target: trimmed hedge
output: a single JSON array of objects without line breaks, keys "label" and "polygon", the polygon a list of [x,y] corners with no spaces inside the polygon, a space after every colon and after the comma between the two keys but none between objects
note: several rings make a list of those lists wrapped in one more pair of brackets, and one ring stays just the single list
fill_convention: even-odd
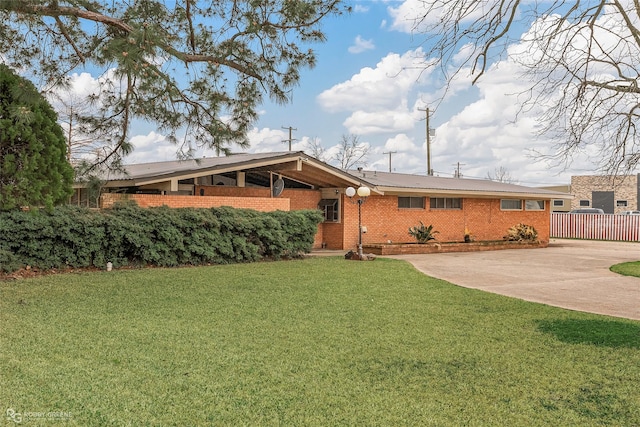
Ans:
[{"label": "trimmed hedge", "polygon": [[319,211],[308,210],[285,212],[279,211],[266,213],[245,209],[235,209],[226,207],[206,209],[187,208],[175,209],[165,207],[155,208],[141,208],[133,203],[116,205],[113,209],[98,211],[70,206],[58,207],[51,212],[39,211],[24,212],[18,211],[0,213],[0,271],[11,272],[27,265],[41,269],[98,267],[102,268],[110,261],[115,267],[129,265],[145,265],[168,266],[237,263],[297,256],[311,250],[318,225],[323,219]]}]

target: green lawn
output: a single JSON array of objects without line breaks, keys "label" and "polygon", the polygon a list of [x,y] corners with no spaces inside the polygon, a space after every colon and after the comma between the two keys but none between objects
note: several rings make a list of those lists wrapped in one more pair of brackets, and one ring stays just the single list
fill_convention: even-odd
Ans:
[{"label": "green lawn", "polygon": [[175,269],[152,269],[51,276],[0,284],[0,413],[4,422],[6,409],[23,416],[23,424],[167,426],[238,425],[397,426],[401,425],[468,426],[627,426],[640,425],[640,322],[568,311],[459,287],[424,276],[405,262],[380,258],[373,262],[346,261],[341,258],[314,258],[297,261]]},{"label": "green lawn", "polygon": [[628,276],[640,277],[640,261],[635,261],[633,262],[627,262],[618,264],[611,266],[610,270],[616,273]]}]

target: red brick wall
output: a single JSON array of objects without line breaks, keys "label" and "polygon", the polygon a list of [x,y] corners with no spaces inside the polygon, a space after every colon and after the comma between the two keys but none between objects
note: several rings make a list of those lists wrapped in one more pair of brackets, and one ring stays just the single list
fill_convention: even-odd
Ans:
[{"label": "red brick wall", "polygon": [[[401,209],[397,208],[397,196],[370,196],[362,206],[362,224],[367,227],[367,233],[363,233],[363,243],[410,242],[414,239],[408,235],[408,229],[422,222],[427,226],[433,224],[435,230],[440,232],[436,236],[438,241],[463,241],[466,226],[475,240],[500,240],[511,226],[521,223],[535,226],[540,240],[548,242],[550,227],[550,201],[546,202],[546,211],[500,211],[500,199],[463,199],[463,210]],[[276,198],[270,197],[270,190],[262,188],[245,188],[214,186],[196,186],[196,195],[202,187],[206,196],[163,195],[147,195],[143,194],[127,195],[104,193],[101,198],[102,207],[111,207],[115,201],[125,199],[135,200],[141,207],[161,206],[178,207],[200,207],[204,208],[224,206],[254,209],[260,211],[316,209],[322,193],[316,190],[285,189],[282,195]],[[315,237],[314,248],[320,248],[324,242],[327,249],[356,249],[358,241],[358,206],[342,194],[341,223],[321,223]],[[426,203],[429,207],[428,197]]]},{"label": "red brick wall", "polygon": [[313,209],[317,209],[318,204],[321,199],[321,193],[319,190],[299,189],[291,189],[285,188],[281,195],[277,197],[271,197],[271,190],[267,188],[251,187],[212,186],[203,186],[199,185],[195,187],[195,193],[198,197],[202,188],[204,196],[245,197],[257,197],[279,199],[290,199],[290,210]]},{"label": "red brick wall", "polygon": [[245,197],[215,196],[162,195],[105,193],[101,195],[101,208],[107,208],[112,207],[115,202],[122,200],[133,200],[141,207],[152,207],[167,206],[173,208],[182,208],[186,207],[205,208],[228,206],[236,208],[243,208],[252,209],[265,212],[279,210],[290,211],[290,200],[285,198]]},{"label": "red brick wall", "polygon": [[326,249],[343,249],[344,240],[343,237],[344,231],[343,233],[344,228],[342,223],[325,222],[327,223],[321,223],[320,228],[322,231],[322,242],[326,244]]},{"label": "red brick wall", "polygon": [[[540,241],[549,241],[550,217],[549,204],[547,200],[545,211],[500,211],[500,199],[463,199],[463,210],[430,210],[429,199],[426,200],[427,209],[398,209],[396,196],[370,196],[362,206],[362,225],[368,229],[363,235],[363,243],[404,242],[410,242],[414,240],[408,233],[409,228],[418,225],[421,220],[426,226],[431,225],[439,232],[436,236],[438,241],[463,241],[466,226],[475,240],[501,240],[511,226],[522,223],[534,226],[538,232]],[[358,240],[358,228],[357,205],[350,203],[348,197],[343,204],[344,242],[344,249],[356,248]],[[325,230],[325,240],[330,239]]]},{"label": "red brick wall", "polygon": [[200,197],[200,190],[204,190],[204,196],[234,197],[254,197],[271,198],[270,189],[257,187],[244,187],[222,186],[211,186],[195,185],[195,192],[196,196]]}]

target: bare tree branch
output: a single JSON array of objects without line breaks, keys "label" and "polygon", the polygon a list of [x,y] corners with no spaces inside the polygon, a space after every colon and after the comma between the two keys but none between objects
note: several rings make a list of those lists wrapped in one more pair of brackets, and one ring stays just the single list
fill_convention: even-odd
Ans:
[{"label": "bare tree branch", "polygon": [[[640,100],[640,0],[623,0],[523,2],[519,0],[494,0],[490,1],[458,0],[445,1],[424,0],[424,10],[413,25],[414,32],[424,35],[427,57],[435,58],[450,80],[463,71],[470,71],[474,85],[484,77],[490,65],[500,61],[511,61],[522,69],[522,82],[530,82],[529,88],[521,94],[521,112],[537,114],[541,134],[551,139],[554,143],[552,154],[537,153],[559,164],[569,165],[575,155],[589,156],[600,170],[612,173],[628,173],[637,167],[640,157],[640,136],[638,132],[638,107]],[[522,35],[522,22],[531,27]]]},{"label": "bare tree branch", "polygon": [[361,165],[366,166],[367,162],[367,157],[370,151],[370,145],[363,143],[361,143],[358,136],[353,134],[348,135],[342,135],[339,145],[338,153],[331,159],[337,163],[339,168],[345,171],[351,169],[355,166],[360,164]]}]

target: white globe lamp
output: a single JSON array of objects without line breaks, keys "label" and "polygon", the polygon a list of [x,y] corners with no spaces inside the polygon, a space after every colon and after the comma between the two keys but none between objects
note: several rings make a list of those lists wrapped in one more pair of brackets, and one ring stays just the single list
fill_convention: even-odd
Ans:
[{"label": "white globe lamp", "polygon": [[365,186],[362,186],[358,188],[357,192],[358,196],[363,197],[369,197],[371,192],[369,188]]},{"label": "white globe lamp", "polygon": [[352,187],[347,187],[345,191],[345,193],[348,197],[352,197],[356,194],[356,190]]}]

